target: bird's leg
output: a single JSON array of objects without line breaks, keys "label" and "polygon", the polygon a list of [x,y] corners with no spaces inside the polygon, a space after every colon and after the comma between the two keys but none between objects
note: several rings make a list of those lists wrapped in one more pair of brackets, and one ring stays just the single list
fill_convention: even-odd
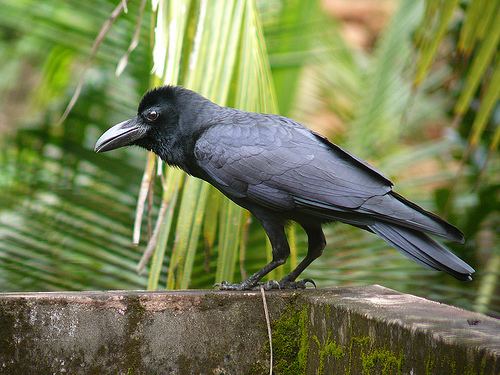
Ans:
[{"label": "bird's leg", "polygon": [[[306,256],[295,269],[278,282],[280,289],[300,289],[305,288],[308,282],[315,286],[314,280],[306,279],[298,281],[295,281],[298,276],[317,258],[322,254],[322,252],[326,245],[326,241],[320,224],[301,224],[305,231],[308,237],[308,251]],[[272,287],[274,286],[270,285],[268,286]]]},{"label": "bird's leg", "polygon": [[222,290],[249,290],[254,288],[258,285],[260,280],[271,271],[277,267],[285,263],[290,253],[288,242],[284,230],[284,224],[281,220],[268,218],[262,219],[261,217],[261,222],[271,242],[273,258],[271,262],[266,265],[261,269],[240,283],[232,284],[224,281],[217,285]]}]

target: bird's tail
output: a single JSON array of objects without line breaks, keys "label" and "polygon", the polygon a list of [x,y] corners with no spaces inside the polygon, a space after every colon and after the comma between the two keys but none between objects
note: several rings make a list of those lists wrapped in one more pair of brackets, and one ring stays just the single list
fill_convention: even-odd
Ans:
[{"label": "bird's tail", "polygon": [[367,200],[358,208],[358,212],[374,216],[382,221],[437,235],[456,242],[464,243],[464,236],[458,229],[444,220],[394,192],[389,193],[381,196],[375,196]]},{"label": "bird's tail", "polygon": [[445,247],[432,239],[425,234],[416,230],[385,222],[375,222],[367,225],[370,230],[377,234],[387,242],[398,249],[405,255],[421,264],[437,270],[442,270],[463,281],[471,280],[471,274],[476,271]]}]

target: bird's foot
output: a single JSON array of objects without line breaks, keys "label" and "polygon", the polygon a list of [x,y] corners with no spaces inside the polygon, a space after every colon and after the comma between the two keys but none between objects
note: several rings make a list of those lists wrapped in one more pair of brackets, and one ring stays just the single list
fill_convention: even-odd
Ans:
[{"label": "bird's foot", "polygon": [[295,290],[298,289],[306,289],[308,283],[312,284],[316,288],[315,282],[311,279],[305,279],[297,281],[292,281],[283,279],[279,281],[272,280],[265,282],[253,283],[246,280],[240,283],[230,283],[226,281],[223,281],[214,285],[214,287],[220,290],[233,291],[252,290],[256,290],[262,287],[266,290],[289,289]]},{"label": "bird's foot", "polygon": [[219,289],[220,290],[229,290],[233,291],[238,290],[251,290],[255,288],[255,286],[250,283],[244,281],[240,283],[230,283],[226,281],[223,281],[215,284],[214,287]]},{"label": "bird's foot", "polygon": [[306,289],[308,283],[312,284],[316,288],[315,282],[311,279],[305,279],[297,281],[290,281],[285,279],[280,281],[272,280],[261,284],[265,290],[282,289]]}]

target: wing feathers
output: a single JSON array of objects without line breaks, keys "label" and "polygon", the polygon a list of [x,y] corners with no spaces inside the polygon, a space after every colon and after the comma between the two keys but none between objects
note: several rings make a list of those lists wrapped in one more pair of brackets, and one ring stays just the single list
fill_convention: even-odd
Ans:
[{"label": "wing feathers", "polygon": [[380,180],[381,183],[391,186],[393,186],[393,183],[379,171],[361,159],[358,158],[347,151],[343,149],[337,145],[331,142],[325,137],[321,135],[314,132],[310,132],[320,141],[329,147],[341,157],[357,164],[361,168],[370,173],[375,177]]}]

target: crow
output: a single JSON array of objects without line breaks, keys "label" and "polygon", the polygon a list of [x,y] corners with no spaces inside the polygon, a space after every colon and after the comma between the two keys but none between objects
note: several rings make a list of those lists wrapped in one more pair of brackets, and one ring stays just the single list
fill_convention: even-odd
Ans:
[{"label": "crow", "polygon": [[281,280],[265,283],[265,288],[305,288],[308,279],[297,281],[297,277],[321,254],[326,245],[322,224],[339,221],[374,233],[408,257],[425,266],[446,272],[460,280],[470,280],[474,269],[425,233],[462,243],[465,237],[457,228],[406,199],[392,190],[392,182],[370,165],[295,121],[279,115],[254,113],[220,106],[192,91],[178,86],[164,86],[148,91],[139,104],[137,115],[110,128],[96,141],[95,152],[103,152],[130,145],[136,145],[154,152],[168,165],[180,168],[189,174],[208,182],[237,204],[251,212],[261,223],[272,245],[272,261],[240,283],[222,282],[219,287],[225,290],[248,290],[261,285],[260,280],[273,269],[285,263],[290,251],[284,227],[291,221],[298,223],[308,236],[308,253],[295,269]]}]

